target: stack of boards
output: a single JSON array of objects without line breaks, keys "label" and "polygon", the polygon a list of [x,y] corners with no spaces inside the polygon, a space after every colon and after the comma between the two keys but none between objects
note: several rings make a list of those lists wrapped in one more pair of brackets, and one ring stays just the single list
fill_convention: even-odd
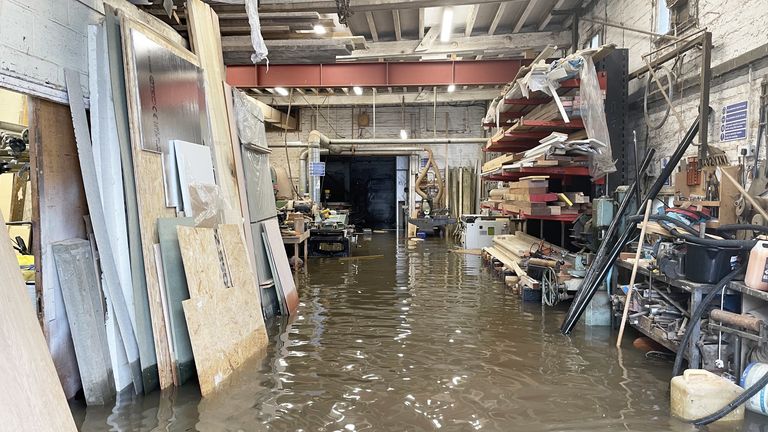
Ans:
[{"label": "stack of boards", "polygon": [[483,207],[509,215],[511,214],[523,216],[577,215],[585,211],[589,208],[589,197],[580,192],[553,193],[549,191],[549,185],[548,176],[529,176],[520,178],[518,182],[509,182],[507,187],[494,189],[489,192],[489,200],[483,202]]},{"label": "stack of boards", "polygon": [[295,313],[299,299],[275,219],[262,222],[266,239],[252,239],[248,212],[240,145],[234,126],[231,90],[225,85],[218,22],[211,8],[200,0],[187,1],[187,15],[194,52],[188,51],[182,38],[165,24],[127,4],[116,9],[105,3],[105,22],[89,28],[90,123],[86,112],[79,73],[64,70],[88,212],[87,239],[71,239],[53,244],[52,251],[68,317],[87,404],[107,404],[117,393],[132,384],[136,393],[177,386],[197,375],[203,397],[212,394],[243,363],[263,351],[267,343],[254,248],[265,247],[284,315]]}]

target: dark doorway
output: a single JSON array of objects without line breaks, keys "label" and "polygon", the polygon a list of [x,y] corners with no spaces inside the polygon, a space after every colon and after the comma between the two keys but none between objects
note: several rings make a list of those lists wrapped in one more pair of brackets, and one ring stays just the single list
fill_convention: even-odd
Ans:
[{"label": "dark doorway", "polygon": [[327,208],[350,209],[350,223],[362,228],[389,229],[395,228],[395,179],[396,157],[389,157],[327,156],[323,159],[326,163],[326,174],[322,181],[321,194],[323,203]]}]

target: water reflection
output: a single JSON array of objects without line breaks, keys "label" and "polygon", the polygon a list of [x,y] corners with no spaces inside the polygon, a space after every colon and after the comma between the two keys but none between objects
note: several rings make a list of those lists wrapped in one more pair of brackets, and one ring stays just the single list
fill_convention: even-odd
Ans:
[{"label": "water reflection", "polygon": [[[194,383],[172,392],[156,393],[146,397],[122,396],[114,408],[73,408],[82,431],[256,431],[471,430],[579,431],[614,430],[651,431],[692,431],[692,427],[668,418],[668,383],[670,362],[646,357],[629,347],[620,355],[614,347],[613,336],[608,328],[578,329],[570,339],[557,332],[566,307],[542,310],[541,305],[522,303],[506,289],[477,256],[451,253],[442,240],[429,240],[411,251],[389,234],[376,234],[353,252],[371,259],[312,259],[308,273],[298,275],[302,301],[298,316],[291,322],[278,320],[269,324],[270,344],[265,354],[237,372],[224,390],[202,401]],[[751,416],[744,430],[765,431],[761,417]]]}]

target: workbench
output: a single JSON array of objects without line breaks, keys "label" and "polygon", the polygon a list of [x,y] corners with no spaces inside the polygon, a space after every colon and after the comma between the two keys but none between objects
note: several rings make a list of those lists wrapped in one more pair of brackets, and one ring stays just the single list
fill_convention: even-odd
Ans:
[{"label": "workbench", "polygon": [[[686,279],[672,279],[658,272],[651,272],[648,268],[640,265],[637,271],[637,276],[647,279],[652,278],[653,282],[667,285],[691,294],[689,305],[689,313],[696,309],[704,296],[713,290],[715,285],[692,282]],[[768,300],[768,292],[753,289],[747,286],[741,281],[732,281],[728,286],[728,291],[738,292],[742,294],[741,304],[743,313],[763,307]],[[665,332],[653,327],[649,317],[641,316],[637,323],[628,322],[630,325],[641,333],[673,351],[677,351],[679,345],[674,341],[666,338]],[[694,328],[691,340],[685,354],[692,368],[699,368],[701,362],[700,353],[694,343],[699,340],[701,329],[700,321]],[[633,262],[627,260],[619,259],[615,262],[617,270],[621,269],[631,271],[633,267]],[[616,282],[618,270],[613,276]],[[637,284],[643,280],[636,280]]]},{"label": "workbench", "polygon": [[308,252],[307,241],[310,236],[310,231],[309,230],[296,235],[289,236],[283,235],[282,237],[284,245],[294,245],[294,252],[296,259],[293,266],[294,272],[298,271],[299,267],[299,262],[298,262],[300,246],[303,242],[303,255],[304,265],[307,265]]}]

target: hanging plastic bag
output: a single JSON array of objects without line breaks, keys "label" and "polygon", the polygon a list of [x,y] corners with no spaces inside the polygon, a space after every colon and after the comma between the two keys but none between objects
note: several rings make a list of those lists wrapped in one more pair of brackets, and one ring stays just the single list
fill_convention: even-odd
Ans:
[{"label": "hanging plastic bag", "polygon": [[258,13],[258,0],[214,0],[215,2],[229,4],[244,4],[248,18],[251,31],[251,41],[255,52],[251,56],[251,61],[255,64],[267,59],[268,54],[269,53],[261,33],[260,19]]},{"label": "hanging plastic bag", "polygon": [[605,144],[601,151],[593,156],[590,165],[590,174],[594,180],[616,171],[615,163],[612,157],[611,144],[606,118],[603,97],[594,63],[591,56],[585,56],[580,76],[581,80],[580,88],[581,108],[581,114],[588,137]]}]

